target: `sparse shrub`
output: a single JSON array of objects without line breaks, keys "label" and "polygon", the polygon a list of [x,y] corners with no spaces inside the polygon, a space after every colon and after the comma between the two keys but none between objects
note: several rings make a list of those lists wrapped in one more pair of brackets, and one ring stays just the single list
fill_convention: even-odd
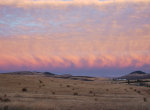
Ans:
[{"label": "sparse shrub", "polygon": [[75,90],[73,87],[72,90]]},{"label": "sparse shrub", "polygon": [[41,85],[44,86],[45,86],[45,84]]},{"label": "sparse shrub", "polygon": [[135,92],[138,90],[134,89]]},{"label": "sparse shrub", "polygon": [[129,91],[127,89],[123,89],[127,92]]},{"label": "sparse shrub", "polygon": [[127,83],[130,84],[130,80],[128,80]]},{"label": "sparse shrub", "polygon": [[136,92],[140,94],[141,92],[142,91],[138,91]]},{"label": "sparse shrub", "polygon": [[6,98],[5,99],[4,97],[3,102],[10,102],[10,99]]},{"label": "sparse shrub", "polygon": [[141,82],[143,81],[138,79],[137,82]]},{"label": "sparse shrub", "polygon": [[24,92],[27,92],[27,88],[22,88],[23,93]]},{"label": "sparse shrub", "polygon": [[0,96],[0,101],[3,102],[10,102],[10,99],[6,98],[7,97],[1,98]]},{"label": "sparse shrub", "polygon": [[75,91],[74,95],[78,95],[77,91],[76,93]]},{"label": "sparse shrub", "polygon": [[98,99],[96,98],[93,100],[98,101]]},{"label": "sparse shrub", "polygon": [[70,85],[65,86],[68,87],[70,87]]},{"label": "sparse shrub", "polygon": [[94,92],[90,90],[89,93],[92,94]]},{"label": "sparse shrub", "polygon": [[133,89],[131,86],[130,89]]},{"label": "sparse shrub", "polygon": [[4,97],[7,97],[7,94],[4,94]]},{"label": "sparse shrub", "polygon": [[145,97],[143,98],[144,102],[147,102],[147,98]]},{"label": "sparse shrub", "polygon": [[44,83],[40,80],[39,81],[40,83]]},{"label": "sparse shrub", "polygon": [[106,91],[109,91],[109,89],[106,89]]},{"label": "sparse shrub", "polygon": [[52,94],[55,95],[55,92],[53,90]]}]

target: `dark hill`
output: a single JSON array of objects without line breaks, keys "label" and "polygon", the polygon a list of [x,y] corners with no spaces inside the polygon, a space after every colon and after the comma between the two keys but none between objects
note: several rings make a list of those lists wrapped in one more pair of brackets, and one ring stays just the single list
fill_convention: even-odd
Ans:
[{"label": "dark hill", "polygon": [[18,71],[14,72],[2,73],[0,74],[5,74],[18,75],[43,75],[43,72],[31,71]]},{"label": "dark hill", "polygon": [[145,79],[150,79],[150,74],[140,71],[135,71],[133,72],[132,72],[126,75],[116,78],[117,79],[121,79],[132,80]]},{"label": "dark hill", "polygon": [[49,72],[44,72],[45,75],[50,75],[51,76],[56,75],[56,74]]},{"label": "dark hill", "polygon": [[95,79],[95,77],[83,76],[73,76],[70,74],[66,74],[60,75],[49,72],[44,72],[30,71],[16,71],[18,72],[15,72],[1,73],[2,74],[18,75],[39,75],[47,77],[59,78],[66,79],[78,80],[87,81],[94,81]]},{"label": "dark hill", "polygon": [[129,73],[131,74],[147,74],[145,72],[141,71],[135,71],[133,72]]}]

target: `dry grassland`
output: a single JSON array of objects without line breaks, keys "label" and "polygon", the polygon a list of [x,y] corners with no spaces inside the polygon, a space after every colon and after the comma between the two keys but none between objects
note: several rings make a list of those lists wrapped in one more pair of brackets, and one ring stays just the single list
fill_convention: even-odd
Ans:
[{"label": "dry grassland", "polygon": [[130,85],[113,81],[106,79],[99,78],[95,78],[94,81],[84,81],[78,80],[66,79],[47,77],[40,75],[15,75],[1,74],[0,77],[0,110],[150,110],[150,88],[146,87],[141,87],[133,85]]}]

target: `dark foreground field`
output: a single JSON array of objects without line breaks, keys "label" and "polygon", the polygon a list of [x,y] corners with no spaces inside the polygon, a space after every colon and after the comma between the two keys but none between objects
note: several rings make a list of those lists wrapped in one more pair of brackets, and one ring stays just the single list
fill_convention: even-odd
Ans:
[{"label": "dark foreground field", "polygon": [[142,87],[133,85],[129,85],[126,83],[120,83],[116,81],[112,81],[107,79],[97,78],[93,78],[94,81],[88,81],[68,79],[56,78],[51,77],[47,77],[43,75],[17,75],[1,74],[0,77],[0,110],[150,110],[150,88],[146,87]]}]

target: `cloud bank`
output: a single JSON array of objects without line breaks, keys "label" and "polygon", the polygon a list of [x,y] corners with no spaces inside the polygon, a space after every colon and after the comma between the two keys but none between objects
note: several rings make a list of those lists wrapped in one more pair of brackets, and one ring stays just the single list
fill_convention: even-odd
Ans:
[{"label": "cloud bank", "polygon": [[124,71],[128,71],[128,68],[141,69],[149,72],[150,70],[150,26],[150,0],[135,0],[131,1],[125,0],[110,0],[104,1],[92,0],[69,0],[65,1],[61,0],[20,0],[6,0],[0,3],[0,71],[27,70],[42,70],[55,71],[59,70],[63,73],[67,72],[67,70],[71,71],[79,70],[85,73],[92,74],[96,73],[98,76],[102,71],[105,75],[108,71],[103,71],[109,69],[113,70],[118,69],[118,72]]}]

